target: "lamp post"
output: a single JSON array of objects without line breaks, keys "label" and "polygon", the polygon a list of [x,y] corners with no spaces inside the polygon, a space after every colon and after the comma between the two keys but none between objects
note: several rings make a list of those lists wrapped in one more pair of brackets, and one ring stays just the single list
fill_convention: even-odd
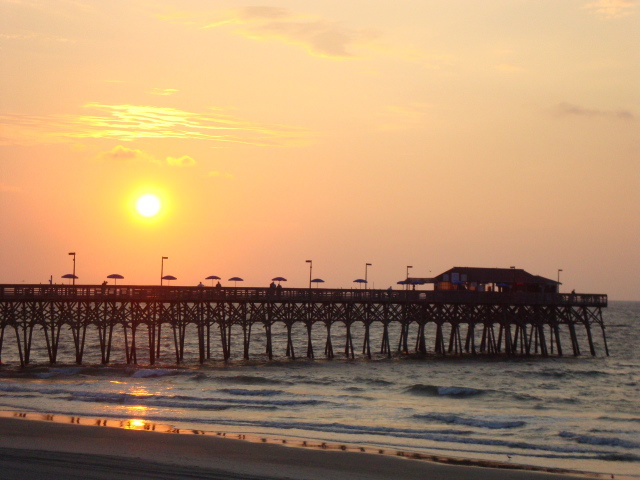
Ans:
[{"label": "lamp post", "polygon": [[372,264],[370,263],[366,263],[365,266],[365,289],[368,289],[368,281],[367,283],[368,277],[367,278],[368,271],[368,266],[372,266]]},{"label": "lamp post", "polygon": [[69,255],[73,256],[73,273],[72,284],[75,285],[75,281],[76,275],[75,276],[76,270],[76,253],[74,252],[69,252]]},{"label": "lamp post", "polygon": [[564,271],[562,270],[564,269],[558,269],[557,276],[558,288],[558,292],[556,293],[560,293],[560,272]]},{"label": "lamp post", "polygon": [[407,284],[405,285],[405,289],[409,290],[409,285],[408,281],[409,277],[409,269],[411,269],[414,267],[412,266],[407,266],[406,269],[406,278]]},{"label": "lamp post", "polygon": [[160,284],[162,287],[163,283],[163,268],[164,260],[169,258],[163,256],[161,262],[161,282]]},{"label": "lamp post", "polygon": [[309,288],[311,289],[312,270],[312,260],[306,260],[306,263],[309,263],[310,267],[309,282]]}]

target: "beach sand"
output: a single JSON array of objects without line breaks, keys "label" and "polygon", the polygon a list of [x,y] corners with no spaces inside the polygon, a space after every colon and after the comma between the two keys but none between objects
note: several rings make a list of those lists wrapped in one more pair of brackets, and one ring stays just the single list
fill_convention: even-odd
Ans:
[{"label": "beach sand", "polygon": [[317,448],[298,448],[272,443],[259,443],[210,435],[188,435],[40,421],[18,418],[0,418],[0,479],[137,479],[196,479],[200,478],[250,480],[257,479],[344,480],[375,479],[470,479],[525,480],[576,479],[585,477],[524,470],[514,470],[505,465],[501,468],[493,468],[442,463],[396,456],[344,451],[327,451]]}]

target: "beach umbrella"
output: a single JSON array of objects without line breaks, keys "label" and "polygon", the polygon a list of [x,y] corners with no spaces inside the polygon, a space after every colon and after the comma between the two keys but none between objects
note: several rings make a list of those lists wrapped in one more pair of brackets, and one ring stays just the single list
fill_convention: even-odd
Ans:
[{"label": "beach umbrella", "polygon": [[117,279],[124,279],[124,277],[122,275],[118,274],[110,274],[112,275],[108,275],[107,278],[112,279],[114,279],[114,284],[117,285]]},{"label": "beach umbrella", "polygon": [[245,281],[241,278],[239,277],[232,277],[227,281],[234,281],[234,286],[237,287],[237,281]]},{"label": "beach umbrella", "polygon": [[[68,274],[62,275],[61,278],[68,279],[77,279],[79,278],[75,275],[70,273]],[[68,282],[71,283],[71,282],[72,281]]]},{"label": "beach umbrella", "polygon": [[316,283],[316,288],[318,283],[324,283],[324,280],[319,278],[318,278],[311,280],[311,283]]},{"label": "beach umbrella", "polygon": [[280,282],[285,281],[286,283],[287,279],[283,277],[276,277],[271,280],[273,281],[277,281],[280,285]]},{"label": "beach umbrella", "polygon": [[178,279],[174,276],[170,275],[166,275],[162,277],[162,280],[166,280],[170,281],[172,280],[176,280]]},{"label": "beach umbrella", "polygon": [[212,275],[205,278],[207,280],[211,280],[212,282],[212,287],[213,285],[213,280],[218,280],[222,279],[218,276]]},{"label": "beach umbrella", "polygon": [[363,284],[367,284],[368,282],[364,279],[357,279],[353,281],[353,283],[357,283],[362,285]]}]

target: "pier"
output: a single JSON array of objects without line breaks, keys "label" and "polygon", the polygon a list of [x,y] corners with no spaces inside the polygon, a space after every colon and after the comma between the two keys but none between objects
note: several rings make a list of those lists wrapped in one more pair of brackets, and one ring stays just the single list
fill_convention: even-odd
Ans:
[{"label": "pier", "polygon": [[[307,334],[305,356],[315,359],[317,352],[312,340],[312,328],[322,328],[327,335],[322,347],[323,355],[330,359],[336,357],[332,336],[332,326],[341,324],[346,332],[341,355],[354,359],[356,353],[370,359],[373,351],[390,357],[393,353],[423,355],[499,355],[510,356],[582,354],[585,341],[591,355],[596,356],[593,334],[593,327],[601,330],[605,354],[609,356],[602,311],[607,305],[607,295],[513,291],[509,292],[454,290],[406,290],[198,287],[0,284],[0,362],[4,343],[14,336],[20,363],[23,367],[30,363],[33,338],[44,336],[49,363],[57,363],[61,329],[69,329],[72,333],[76,364],[82,364],[87,330],[97,330],[102,364],[110,363],[114,333],[119,330],[124,337],[125,360],[129,364],[137,364],[140,349],[147,349],[149,364],[154,365],[161,354],[161,329],[171,329],[176,364],[183,362],[187,326],[195,326],[200,364],[211,358],[212,347],[219,343],[225,362],[231,358],[232,349],[240,347],[244,359],[249,359],[252,329],[261,328],[265,334],[264,353],[271,360],[275,355],[272,338],[272,327],[277,324],[286,328],[287,340],[284,355],[292,359],[297,357],[291,330],[295,324],[303,324]],[[399,329],[398,346],[390,344],[390,328]],[[361,324],[364,334],[356,339],[352,333],[353,324]],[[374,347],[371,330],[374,325],[382,332]],[[241,334],[241,345],[232,344],[232,330]],[[568,337],[570,344],[568,350],[561,340]],[[142,330],[144,340],[141,345],[138,339]]]}]

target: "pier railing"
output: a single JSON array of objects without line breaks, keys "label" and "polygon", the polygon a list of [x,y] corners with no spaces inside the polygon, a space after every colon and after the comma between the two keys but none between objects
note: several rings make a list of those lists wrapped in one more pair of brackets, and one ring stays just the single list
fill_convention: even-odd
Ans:
[{"label": "pier railing", "polygon": [[200,302],[225,302],[242,301],[303,303],[308,302],[349,302],[430,303],[494,305],[544,305],[606,307],[608,302],[608,295],[573,293],[569,294],[518,292],[492,292],[439,290],[433,291],[403,290],[292,288],[275,289],[271,288],[138,286],[125,285],[121,286],[79,285],[5,284],[0,286],[0,301],[21,299],[42,300],[97,300],[170,302],[175,301]]}]

